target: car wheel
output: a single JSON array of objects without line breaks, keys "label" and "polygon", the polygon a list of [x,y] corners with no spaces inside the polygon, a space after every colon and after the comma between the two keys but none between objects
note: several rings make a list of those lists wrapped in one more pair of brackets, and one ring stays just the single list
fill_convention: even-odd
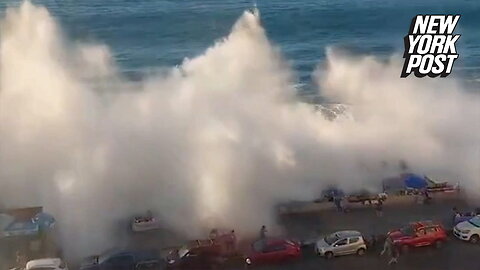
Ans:
[{"label": "car wheel", "polygon": [[443,244],[443,242],[439,240],[434,243],[435,248],[439,249],[442,248]]},{"label": "car wheel", "polygon": [[408,245],[403,245],[401,248],[402,253],[406,254],[407,253],[408,253],[410,248],[409,247]]},{"label": "car wheel", "polygon": [[361,248],[357,250],[356,254],[359,256],[363,256],[365,253],[366,252],[364,248]]},{"label": "car wheel", "polygon": [[469,240],[470,242],[470,243],[474,244],[478,243],[480,239],[479,240],[479,236],[475,234],[476,235],[472,235]]},{"label": "car wheel", "polygon": [[335,255],[331,252],[326,252],[325,254],[325,258],[328,259],[332,259],[334,256]]}]

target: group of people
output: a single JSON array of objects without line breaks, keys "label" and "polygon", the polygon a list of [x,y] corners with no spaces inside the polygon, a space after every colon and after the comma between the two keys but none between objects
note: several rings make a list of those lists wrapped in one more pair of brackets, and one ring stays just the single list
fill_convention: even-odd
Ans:
[{"label": "group of people", "polygon": [[231,230],[229,233],[220,235],[218,230],[216,229],[212,229],[209,235],[209,237],[212,241],[216,242],[220,242],[221,241],[224,245],[227,252],[234,253],[236,250],[237,239],[234,230]]}]

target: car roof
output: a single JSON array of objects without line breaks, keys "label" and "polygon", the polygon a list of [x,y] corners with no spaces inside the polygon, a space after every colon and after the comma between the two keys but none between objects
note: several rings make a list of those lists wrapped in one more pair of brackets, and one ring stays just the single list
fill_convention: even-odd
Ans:
[{"label": "car roof", "polygon": [[59,258],[45,258],[41,259],[33,260],[29,261],[26,265],[26,268],[27,270],[35,268],[43,268],[48,267],[55,268],[59,267],[61,263],[61,259]]},{"label": "car roof", "polygon": [[333,233],[336,235],[340,238],[349,237],[354,237],[361,236],[361,233],[357,231],[351,230],[346,230],[344,231],[340,231]]}]

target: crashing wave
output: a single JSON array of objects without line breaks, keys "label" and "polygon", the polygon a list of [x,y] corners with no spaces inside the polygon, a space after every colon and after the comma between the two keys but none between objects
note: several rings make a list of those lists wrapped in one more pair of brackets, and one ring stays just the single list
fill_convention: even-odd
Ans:
[{"label": "crashing wave", "polygon": [[331,121],[344,119],[342,120],[354,120],[354,118],[351,112],[351,106],[339,103],[325,103],[321,104],[314,104],[314,109],[316,113],[320,113],[324,118]]}]

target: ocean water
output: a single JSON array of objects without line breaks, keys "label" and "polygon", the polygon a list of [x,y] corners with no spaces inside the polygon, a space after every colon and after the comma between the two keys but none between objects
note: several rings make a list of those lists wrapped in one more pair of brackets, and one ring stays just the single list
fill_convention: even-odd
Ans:
[{"label": "ocean water", "polygon": [[[325,56],[325,48],[329,46],[344,47],[357,53],[370,54],[384,57],[403,52],[403,38],[406,34],[413,16],[426,13],[439,14],[462,14],[457,30],[462,36],[457,45],[460,56],[454,67],[454,75],[475,82],[480,76],[480,0],[425,0],[421,1],[375,0],[303,0],[293,1],[271,0],[261,0],[257,2],[238,0],[107,0],[38,0],[33,2],[47,7],[54,16],[61,22],[63,29],[72,39],[92,41],[108,45],[124,73],[134,79],[153,69],[178,65],[187,57],[191,58],[202,53],[217,40],[227,35],[234,23],[244,11],[256,5],[260,11],[262,22],[272,43],[278,46],[295,71],[300,84],[305,84],[304,90],[308,91],[312,72]],[[0,0],[0,10],[3,12],[7,6],[18,5],[19,0]]]}]

